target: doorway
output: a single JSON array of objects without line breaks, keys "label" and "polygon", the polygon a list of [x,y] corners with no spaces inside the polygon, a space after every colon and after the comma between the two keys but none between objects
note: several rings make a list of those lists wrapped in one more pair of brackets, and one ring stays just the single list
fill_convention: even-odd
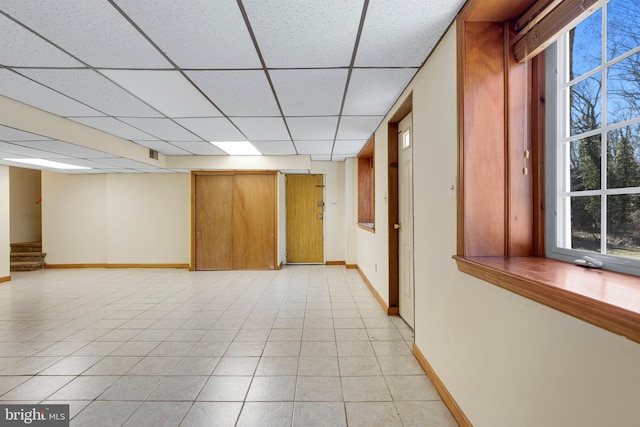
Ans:
[{"label": "doorway", "polygon": [[287,240],[287,263],[314,264],[324,264],[324,226],[323,175],[319,174],[303,175],[287,174],[286,179],[286,216],[287,228],[286,232]]},{"label": "doorway", "polygon": [[399,252],[399,314],[412,329],[414,326],[414,252],[413,197],[413,171],[412,154],[413,150],[412,131],[412,114],[410,113],[398,123],[398,163],[399,171],[398,182]]}]

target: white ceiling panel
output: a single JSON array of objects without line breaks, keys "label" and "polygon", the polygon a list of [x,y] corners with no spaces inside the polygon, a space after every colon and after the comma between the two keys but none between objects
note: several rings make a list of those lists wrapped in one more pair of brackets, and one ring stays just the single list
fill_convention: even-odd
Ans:
[{"label": "white ceiling panel", "polygon": [[28,140],[26,141],[35,140],[47,140],[50,138],[43,137],[39,135],[28,132],[23,131],[0,125],[0,141],[15,141]]},{"label": "white ceiling panel", "polygon": [[13,156],[20,158],[20,157],[33,158],[44,158],[48,159],[53,158],[52,156],[58,157],[58,158],[63,156],[57,154],[32,148],[5,142],[0,142],[0,151],[4,153],[9,153]]},{"label": "white ceiling panel", "polygon": [[213,117],[222,115],[179,71],[159,70],[100,70],[103,74],[112,80],[169,117]]},{"label": "white ceiling panel", "polygon": [[163,141],[132,141],[145,147],[158,151],[160,153],[167,155],[187,155],[192,154],[176,146],[171,143]]},{"label": "white ceiling panel", "polygon": [[299,0],[292,2],[253,0],[243,0],[254,33],[266,64],[269,68],[340,67],[349,66],[352,56],[363,7],[363,1],[325,0]]},{"label": "white ceiling panel", "polygon": [[153,167],[141,162],[134,160],[126,158],[115,157],[113,158],[105,158],[96,160],[97,163],[101,163],[110,166],[120,168],[134,168],[136,169],[148,167],[153,168]]},{"label": "white ceiling panel", "polygon": [[352,73],[343,111],[344,115],[385,115],[388,111],[390,107],[397,99],[416,73],[417,69],[354,69]]},{"label": "white ceiling panel", "polygon": [[330,155],[334,141],[328,140],[326,141],[294,141],[296,147],[299,154],[323,154]]},{"label": "white ceiling panel", "polygon": [[187,118],[183,119],[176,119],[177,122],[206,141],[234,141],[247,140],[233,125],[230,121],[225,118]]},{"label": "white ceiling panel", "polygon": [[250,140],[279,140],[288,139],[289,137],[285,124],[282,118],[260,117],[252,118],[233,118],[231,119],[246,136]]},{"label": "white ceiling panel", "polygon": [[[59,67],[73,67],[84,66],[79,62],[50,43],[3,15],[0,15],[0,34],[2,34],[2,49],[0,49],[0,63],[7,66],[24,67],[40,66]],[[24,54],[29,51],[29,55]]]},{"label": "white ceiling panel", "polygon": [[95,150],[61,141],[55,140],[39,140],[37,141],[20,141],[15,143],[23,146],[65,156],[90,159],[91,158],[100,158],[113,157],[113,154]]},{"label": "white ceiling panel", "polygon": [[23,76],[17,74],[6,69],[0,69],[0,92],[5,96],[26,104],[33,106],[60,116],[102,116],[103,114],[66,96],[54,91]]},{"label": "white ceiling panel", "polygon": [[333,139],[335,136],[337,126],[338,118],[337,116],[333,117],[288,117],[287,122],[293,139],[298,140],[324,140]]},{"label": "white ceiling panel", "polygon": [[417,67],[422,64],[441,36],[466,0],[408,0],[401,2],[394,2],[386,0],[370,0],[368,9],[354,66],[361,67]]},{"label": "white ceiling panel", "polygon": [[198,137],[169,119],[157,118],[119,118],[123,121],[159,139],[165,140],[193,140]]},{"label": "white ceiling panel", "polygon": [[325,69],[321,70],[273,70],[270,74],[285,116],[310,116],[333,115],[339,114],[348,72],[346,69]]},{"label": "white ceiling panel", "polygon": [[312,161],[330,161],[332,160],[332,156],[327,154],[311,154],[310,157]]},{"label": "white ceiling panel", "polygon": [[357,155],[361,150],[367,142],[366,138],[361,140],[336,140],[333,151],[333,155],[347,155],[353,157]]},{"label": "white ceiling panel", "polygon": [[186,73],[193,82],[228,116],[279,116],[280,112],[265,74],[264,70],[226,70],[224,71],[187,71]]},{"label": "white ceiling panel", "polygon": [[193,0],[178,2],[172,2],[164,0],[116,0],[116,2],[131,19],[179,66],[183,68],[213,68],[217,69],[234,68],[260,68],[260,62],[237,4],[236,0]]},{"label": "white ceiling panel", "polygon": [[284,140],[282,141],[252,141],[252,143],[262,154],[267,155],[293,155],[297,154],[294,147],[293,142]]},{"label": "white ceiling panel", "polygon": [[337,137],[337,139],[368,139],[373,133],[382,120],[384,116],[343,116],[340,122]]},{"label": "white ceiling panel", "polygon": [[133,127],[114,118],[106,117],[70,117],[70,119],[77,122],[128,140],[140,139],[138,140],[153,139],[149,135]]},{"label": "white ceiling panel", "polygon": [[51,88],[69,96],[104,113],[115,116],[142,117],[159,117],[159,113],[106,78],[93,70],[83,69],[20,69],[19,72]]},{"label": "white ceiling panel", "polygon": [[157,50],[109,3],[103,0],[69,0],[52,2],[43,0],[33,1],[14,1],[8,0],[1,3],[2,10],[81,60],[95,67],[152,68],[165,68],[171,66]]},{"label": "white ceiling panel", "polygon": [[195,155],[226,155],[226,153],[208,142],[202,141],[191,141],[187,142],[172,142],[178,147]]}]

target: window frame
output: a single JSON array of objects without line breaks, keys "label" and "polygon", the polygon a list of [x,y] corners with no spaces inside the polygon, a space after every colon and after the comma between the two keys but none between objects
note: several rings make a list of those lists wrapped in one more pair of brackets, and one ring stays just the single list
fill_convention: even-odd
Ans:
[{"label": "window frame", "polygon": [[[602,269],[640,276],[640,259],[636,259],[558,246],[560,232],[567,233],[562,227],[561,221],[569,221],[566,217],[571,214],[561,204],[561,199],[565,197],[562,193],[567,193],[561,184],[566,178],[566,165],[560,152],[564,143],[574,139],[580,139],[583,135],[594,133],[601,136],[601,162],[606,166],[606,139],[603,139],[612,127],[606,123],[606,75],[611,61],[606,58],[605,40],[607,32],[604,26],[608,23],[606,7],[608,2],[598,7],[593,13],[601,10],[603,46],[600,65],[573,80],[568,77],[566,48],[569,29],[554,43],[544,51],[546,68],[545,72],[546,88],[545,99],[554,101],[546,104],[545,160],[548,165],[545,172],[546,184],[545,193],[548,204],[546,212],[546,240],[547,244],[546,257],[572,263],[584,256],[589,256],[604,263]],[[602,121],[597,129],[577,135],[563,136],[571,133],[564,127],[569,126],[570,107],[564,86],[571,86],[575,80],[586,78],[599,73],[602,75]],[[605,188],[606,178],[599,189],[590,191],[590,195],[595,195],[602,198],[611,195],[610,189]],[[613,59],[617,59],[625,57],[639,53],[637,47]],[[605,233],[601,234],[601,246],[606,246],[606,227]],[[624,126],[623,122],[614,124],[615,129]],[[607,217],[601,216],[601,228]],[[603,168],[602,177],[608,172]],[[587,19],[591,14],[583,18]],[[578,23],[571,28],[577,27]]]}]

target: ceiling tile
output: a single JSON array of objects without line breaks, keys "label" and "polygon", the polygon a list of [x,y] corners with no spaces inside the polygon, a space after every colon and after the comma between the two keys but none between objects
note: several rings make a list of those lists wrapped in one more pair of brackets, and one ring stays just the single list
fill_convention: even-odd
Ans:
[{"label": "ceiling tile", "polygon": [[158,151],[160,153],[167,155],[187,155],[192,154],[176,146],[171,143],[163,141],[132,141],[145,147]]},{"label": "ceiling tile", "polygon": [[[3,15],[0,15],[0,34],[2,34],[2,49],[0,49],[0,64],[11,67],[34,67],[38,66],[59,67],[74,67],[83,66],[83,64],[77,61],[70,56],[54,46],[50,43]],[[29,51],[29,55],[24,54]]]},{"label": "ceiling tile", "polygon": [[119,119],[159,139],[165,140],[192,140],[197,139],[197,136],[180,126],[170,119],[156,118],[121,118]]},{"label": "ceiling tile", "polygon": [[350,80],[343,111],[344,115],[385,115],[411,80],[418,69],[354,69]]},{"label": "ceiling tile", "polygon": [[100,72],[130,92],[169,117],[212,117],[222,115],[179,71],[159,70],[100,70]]},{"label": "ceiling tile", "polygon": [[312,161],[330,161],[332,160],[332,156],[331,155],[321,154],[312,154],[310,157]]},{"label": "ceiling tile", "polygon": [[23,131],[0,125],[0,141],[10,141],[33,140],[48,140],[49,138],[44,137],[28,132]]},{"label": "ceiling tile", "polygon": [[173,144],[186,151],[195,155],[227,155],[225,152],[216,147],[212,144],[208,142],[202,141],[197,141],[193,142],[189,141],[187,142],[173,142]]},{"label": "ceiling tile", "polygon": [[183,126],[206,141],[237,141],[246,140],[246,138],[238,131],[228,119],[224,118],[186,118],[184,119],[176,119],[176,122]]},{"label": "ceiling tile", "polygon": [[325,0],[298,0],[294,2],[279,2],[259,0],[242,0],[266,65],[271,68],[345,67],[350,65],[363,7],[363,1]]},{"label": "ceiling tile", "polygon": [[291,141],[252,141],[252,143],[262,154],[267,155],[293,155],[297,154],[294,146]]},{"label": "ceiling tile", "polygon": [[311,116],[334,115],[339,114],[348,72],[344,69],[334,69],[328,70],[277,70],[269,71],[285,116]]},{"label": "ceiling tile", "polygon": [[25,75],[55,90],[65,94],[108,115],[117,116],[140,117],[157,117],[161,115],[147,105],[100,74],[92,70],[84,69],[21,69],[20,73]]},{"label": "ceiling tile", "polygon": [[126,168],[143,168],[148,167],[153,168],[153,166],[148,165],[144,163],[134,160],[126,158],[116,157],[111,158],[104,158],[95,161],[108,166],[109,167]]},{"label": "ceiling tile", "polygon": [[0,69],[0,92],[2,95],[60,116],[101,116],[101,113],[70,98],[52,90],[25,77],[17,74],[6,69]]},{"label": "ceiling tile", "polygon": [[289,135],[284,122],[282,118],[260,117],[256,118],[230,118],[246,136],[250,140],[279,140],[288,139]]},{"label": "ceiling tile", "polygon": [[280,113],[269,83],[263,70],[229,70],[225,71],[186,71],[187,76],[228,116],[278,116]]},{"label": "ceiling tile", "polygon": [[23,146],[48,152],[57,155],[82,158],[100,158],[113,157],[113,154],[103,152],[57,140],[40,140],[38,141],[20,141],[15,143]]},{"label": "ceiling tile", "polygon": [[335,136],[337,126],[338,118],[337,116],[333,117],[287,117],[286,120],[294,140],[326,140],[333,139]]},{"label": "ceiling tile", "polygon": [[256,68],[261,66],[259,59],[237,4],[236,0],[190,0],[186,2],[170,2],[159,0],[116,0],[116,2],[133,21],[179,66],[183,68]]},{"label": "ceiling tile", "polygon": [[346,155],[333,154],[331,157],[331,161],[338,162],[342,162],[346,160],[346,158],[352,157],[354,156]]},{"label": "ceiling tile", "polygon": [[337,137],[337,139],[368,139],[373,133],[382,120],[384,116],[343,116],[340,122]]},{"label": "ceiling tile", "polygon": [[172,66],[109,2],[102,0],[69,0],[52,2],[40,0],[35,5],[33,1],[3,1],[2,10],[44,37],[83,61],[95,67],[150,68],[164,68]]},{"label": "ceiling tile", "polygon": [[29,158],[44,158],[48,159],[53,157],[51,156],[62,157],[61,155],[15,144],[4,142],[0,142],[0,152],[9,153],[13,157],[20,158],[24,157]]},{"label": "ceiling tile", "polygon": [[333,150],[333,155],[347,155],[354,156],[358,154],[367,142],[366,138],[361,140],[336,140]]},{"label": "ceiling tile", "polygon": [[296,147],[299,154],[323,154],[330,155],[332,150],[333,141],[294,141]]},{"label": "ceiling tile", "polygon": [[70,117],[70,119],[77,122],[128,140],[140,139],[138,140],[152,139],[149,135],[133,127],[114,118],[106,117]]},{"label": "ceiling tile", "polygon": [[445,30],[452,22],[457,12],[466,0],[408,0],[401,2],[390,2],[386,0],[370,0],[356,58],[355,65],[359,67],[419,67],[436,44]]}]

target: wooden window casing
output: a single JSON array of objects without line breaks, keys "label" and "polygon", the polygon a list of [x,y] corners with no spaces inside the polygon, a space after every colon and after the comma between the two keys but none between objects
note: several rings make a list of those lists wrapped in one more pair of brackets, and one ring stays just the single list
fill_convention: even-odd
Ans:
[{"label": "wooden window casing", "polygon": [[375,230],[375,158],[374,154],[375,150],[375,139],[373,135],[367,143],[358,156],[358,223],[360,227],[370,231]]},{"label": "wooden window casing", "polygon": [[570,315],[640,343],[640,286],[636,277],[602,270],[589,270],[570,264],[545,258],[544,213],[544,57],[539,55],[524,63],[517,63],[514,53],[514,46],[518,38],[513,30],[516,19],[524,14],[534,2],[530,0],[469,0],[456,19],[458,48],[458,209],[456,262],[459,270]]}]

